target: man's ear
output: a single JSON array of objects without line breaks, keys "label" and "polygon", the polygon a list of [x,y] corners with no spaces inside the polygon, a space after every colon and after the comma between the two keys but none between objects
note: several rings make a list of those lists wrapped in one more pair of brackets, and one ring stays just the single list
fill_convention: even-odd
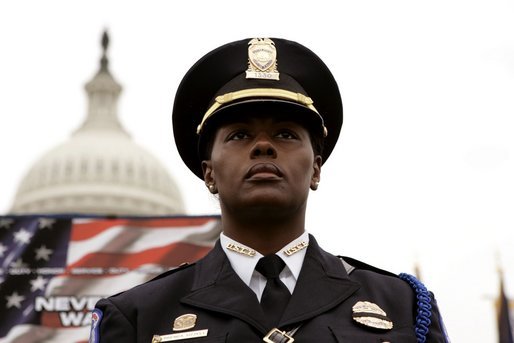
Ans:
[{"label": "man's ear", "polygon": [[215,184],[214,173],[213,169],[212,168],[212,164],[211,160],[203,160],[201,164],[203,172],[204,180],[204,181],[206,185]]},{"label": "man's ear", "polygon": [[318,187],[320,181],[322,158],[320,155],[316,155],[314,159],[313,166],[313,175],[312,173],[310,188],[315,191]]}]

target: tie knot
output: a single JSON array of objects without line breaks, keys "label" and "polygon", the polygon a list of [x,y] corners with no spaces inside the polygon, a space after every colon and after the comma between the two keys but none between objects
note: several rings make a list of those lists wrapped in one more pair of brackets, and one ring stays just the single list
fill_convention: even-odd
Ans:
[{"label": "tie knot", "polygon": [[279,275],[285,266],[285,262],[281,258],[275,254],[271,254],[263,257],[259,260],[256,266],[256,270],[268,279],[278,278]]}]

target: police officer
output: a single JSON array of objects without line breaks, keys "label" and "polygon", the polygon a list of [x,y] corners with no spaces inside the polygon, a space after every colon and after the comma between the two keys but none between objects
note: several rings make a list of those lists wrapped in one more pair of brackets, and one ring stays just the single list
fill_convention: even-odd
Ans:
[{"label": "police officer", "polygon": [[174,135],[180,155],[191,171],[203,180],[208,190],[219,198],[223,231],[213,250],[197,263],[177,268],[133,289],[100,301],[94,311],[92,337],[101,342],[341,342],[447,342],[434,297],[418,280],[406,274],[394,275],[349,258],[331,255],[320,248],[313,236],[305,232],[305,213],[309,191],[317,189],[323,164],[329,157],[339,136],[342,123],[342,104],[337,84],[328,68],[317,55],[302,45],[288,40],[274,39],[247,39],[227,44],[208,53],[187,72],[177,91],[173,112]]}]

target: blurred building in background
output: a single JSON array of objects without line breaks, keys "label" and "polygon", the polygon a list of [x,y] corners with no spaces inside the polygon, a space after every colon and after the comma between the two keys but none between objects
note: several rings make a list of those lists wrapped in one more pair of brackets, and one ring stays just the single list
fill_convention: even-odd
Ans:
[{"label": "blurred building in background", "polygon": [[100,62],[100,69],[93,78],[85,87],[88,97],[88,107],[87,116],[81,127],[73,133],[69,140],[51,150],[33,165],[19,186],[10,213],[15,214],[32,214],[81,213],[107,215],[163,215],[184,214],[184,205],[177,185],[163,165],[150,153],[135,143],[123,127],[118,118],[117,107],[118,99],[122,89],[110,73],[106,54],[109,40],[106,32],[102,38],[103,55]]},{"label": "blurred building in background", "polygon": [[151,279],[157,275],[188,261],[193,262],[202,257],[211,249],[221,230],[219,216],[185,216],[183,200],[176,183],[161,163],[151,154],[133,141],[118,119],[117,103],[122,88],[109,72],[107,56],[108,37],[105,32],[102,38],[103,52],[98,72],[85,86],[88,98],[88,107],[86,119],[67,141],[51,150],[32,166],[20,184],[9,215],[0,216],[0,332],[0,342],[55,343],[84,342],[88,340],[91,321],[91,311],[98,299],[118,293]]}]

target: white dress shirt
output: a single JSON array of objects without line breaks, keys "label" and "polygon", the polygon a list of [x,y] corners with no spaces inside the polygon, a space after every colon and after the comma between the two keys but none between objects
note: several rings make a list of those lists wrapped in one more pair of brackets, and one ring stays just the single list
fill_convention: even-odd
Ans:
[{"label": "white dress shirt", "polygon": [[[227,249],[228,244],[232,244],[252,250],[254,250],[232,239],[221,233],[220,236],[220,242],[223,249],[227,256],[232,267],[241,280],[253,290],[260,302],[266,283],[267,279],[254,269],[259,260],[263,255],[256,251],[254,256],[250,256]],[[308,232],[304,232],[303,234],[285,246],[276,253],[285,263],[285,267],[279,276],[280,280],[284,283],[292,295],[305,257],[306,249],[302,249],[288,256],[284,251],[303,242],[308,244],[309,240]]]}]

